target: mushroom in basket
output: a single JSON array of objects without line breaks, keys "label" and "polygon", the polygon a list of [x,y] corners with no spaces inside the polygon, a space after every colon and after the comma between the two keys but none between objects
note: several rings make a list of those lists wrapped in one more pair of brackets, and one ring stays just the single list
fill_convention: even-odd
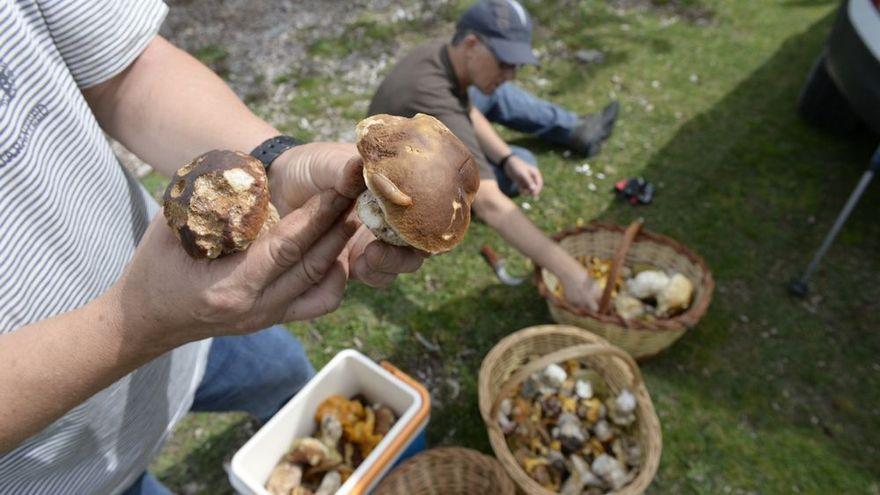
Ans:
[{"label": "mushroom in basket", "polygon": [[637,401],[635,395],[625,388],[614,394],[598,373],[576,361],[568,361],[562,366],[553,364],[533,374],[522,383],[513,397],[506,398],[501,402],[497,419],[516,461],[528,475],[545,489],[565,495],[600,495],[620,489],[635,479],[642,464],[643,454],[635,426]]}]

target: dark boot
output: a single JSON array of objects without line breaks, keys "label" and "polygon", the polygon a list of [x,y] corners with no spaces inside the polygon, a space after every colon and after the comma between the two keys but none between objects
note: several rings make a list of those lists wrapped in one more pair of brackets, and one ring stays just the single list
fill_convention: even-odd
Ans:
[{"label": "dark boot", "polygon": [[619,112],[619,101],[612,101],[600,112],[586,115],[581,118],[580,122],[572,132],[571,140],[569,145],[573,150],[583,154],[587,157],[595,156],[601,149],[602,142],[608,138],[612,134]]}]

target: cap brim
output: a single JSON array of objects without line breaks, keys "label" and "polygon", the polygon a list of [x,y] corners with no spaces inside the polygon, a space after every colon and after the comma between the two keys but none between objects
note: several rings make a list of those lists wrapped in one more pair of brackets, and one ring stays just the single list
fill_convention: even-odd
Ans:
[{"label": "cap brim", "polygon": [[494,55],[503,63],[514,65],[538,65],[538,60],[535,56],[529,43],[495,38],[488,38],[486,41],[489,45]]}]

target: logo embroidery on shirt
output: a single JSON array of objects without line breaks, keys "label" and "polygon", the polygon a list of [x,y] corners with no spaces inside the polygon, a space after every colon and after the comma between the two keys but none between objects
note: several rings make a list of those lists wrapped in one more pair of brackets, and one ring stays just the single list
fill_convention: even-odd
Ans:
[{"label": "logo embroidery on shirt", "polygon": [[14,82],[14,74],[4,63],[0,62],[0,109],[7,105],[11,99],[15,96],[16,90]]},{"label": "logo embroidery on shirt", "polygon": [[29,113],[24,122],[17,138],[10,147],[0,153],[0,168],[4,167],[19,155],[26,147],[36,127],[48,116],[49,112],[48,108],[42,104],[37,104]]}]

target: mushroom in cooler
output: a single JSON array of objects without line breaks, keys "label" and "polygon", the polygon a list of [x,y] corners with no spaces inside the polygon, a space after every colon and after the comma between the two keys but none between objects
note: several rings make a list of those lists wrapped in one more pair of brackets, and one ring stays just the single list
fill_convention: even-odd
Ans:
[{"label": "mushroom in cooler", "polygon": [[376,422],[374,431],[378,434],[384,436],[391,430],[396,420],[395,414],[389,407],[382,405],[375,408],[376,412]]},{"label": "mushroom in cooler", "polygon": [[163,202],[165,216],[168,224],[188,254],[194,258],[215,258],[244,250],[264,231],[268,229],[278,221],[278,213],[270,202],[267,177],[263,165],[259,160],[243,153],[224,150],[214,150],[199,156],[178,170],[166,189]]},{"label": "mushroom in cooler", "polygon": [[358,149],[364,161],[363,175],[368,189],[358,198],[357,209],[360,219],[378,238],[395,245],[410,246],[431,254],[449,251],[463,239],[469,224],[471,204],[479,186],[479,173],[473,158],[463,143],[440,121],[428,115],[418,114],[412,119],[381,114],[367,118],[357,125]]},{"label": "mushroom in cooler", "polygon": [[266,486],[267,490],[273,495],[289,495],[291,491],[301,485],[303,473],[301,466],[289,462],[283,461],[274,468],[270,476]]},{"label": "mushroom in cooler", "polygon": [[315,495],[332,495],[341,487],[342,481],[340,473],[336,471],[331,471],[325,474],[318,488],[315,492]]},{"label": "mushroom in cooler", "polygon": [[293,463],[306,464],[310,466],[318,466],[337,461],[336,457],[339,457],[338,461],[341,461],[341,456],[318,439],[308,437],[295,440],[291,449],[286,455],[286,460]]}]

